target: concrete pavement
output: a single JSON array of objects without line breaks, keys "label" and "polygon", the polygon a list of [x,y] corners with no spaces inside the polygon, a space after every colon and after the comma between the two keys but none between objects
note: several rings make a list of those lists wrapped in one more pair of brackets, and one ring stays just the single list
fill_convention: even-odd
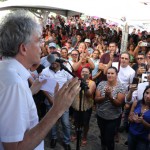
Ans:
[{"label": "concrete pavement", "polygon": [[[80,150],[101,150],[101,146],[100,137],[99,139],[100,132],[98,127],[97,122],[95,115],[95,111],[93,111],[90,122],[90,127],[88,135],[88,142],[86,146],[84,147],[80,147]],[[58,129],[59,129],[58,136],[59,137],[58,140],[56,147],[53,149],[50,148],[50,143],[49,136],[46,137],[45,142],[45,150],[64,150],[63,146],[62,145],[62,132],[61,125],[59,122]],[[120,139],[119,143],[115,143],[115,150],[127,150],[127,146],[124,145],[125,140],[126,142],[127,137],[127,133],[119,133]],[[76,150],[76,141],[70,143],[72,150]]]}]

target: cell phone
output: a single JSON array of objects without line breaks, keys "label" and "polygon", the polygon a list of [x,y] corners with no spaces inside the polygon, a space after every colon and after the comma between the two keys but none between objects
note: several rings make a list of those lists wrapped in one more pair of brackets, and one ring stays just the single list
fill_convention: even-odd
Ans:
[{"label": "cell phone", "polygon": [[132,84],[138,84],[139,82],[139,78],[138,77],[134,77],[133,80]]},{"label": "cell phone", "polygon": [[141,64],[141,68],[142,66],[145,70],[146,68],[146,64],[142,63]]},{"label": "cell phone", "polygon": [[144,47],[145,46],[146,47],[147,46],[147,42],[141,42],[139,46]]}]

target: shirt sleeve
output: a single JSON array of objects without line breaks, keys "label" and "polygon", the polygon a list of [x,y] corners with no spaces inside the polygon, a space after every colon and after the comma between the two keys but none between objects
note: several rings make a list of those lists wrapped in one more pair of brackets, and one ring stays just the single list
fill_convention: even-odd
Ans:
[{"label": "shirt sleeve", "polygon": [[8,89],[4,89],[2,93],[1,94],[0,99],[3,99],[1,106],[0,113],[0,134],[1,142],[15,142],[22,141],[25,133],[29,126],[29,110],[28,105],[29,105],[26,99],[27,99],[26,91],[22,85],[18,83],[14,85],[6,88]]},{"label": "shirt sleeve", "polygon": [[100,59],[100,63],[103,63],[104,65],[104,55],[105,57],[104,53]]}]

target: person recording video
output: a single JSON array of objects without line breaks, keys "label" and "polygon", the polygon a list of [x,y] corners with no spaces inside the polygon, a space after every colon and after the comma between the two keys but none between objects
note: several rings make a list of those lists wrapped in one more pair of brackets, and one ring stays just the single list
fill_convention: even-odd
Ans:
[{"label": "person recording video", "polygon": [[[56,122],[69,107],[72,103],[76,95],[80,90],[80,81],[76,78],[73,79],[65,83],[62,88],[58,92],[58,85],[56,86],[54,96],[54,100],[53,105],[50,111],[48,111],[44,118],[39,122],[36,107],[32,95],[31,91],[28,84],[28,78],[30,77],[30,73],[28,71],[33,65],[40,64],[41,48],[40,46],[41,44],[42,28],[31,15],[28,11],[20,10],[9,14],[5,17],[1,23],[0,28],[0,54],[3,58],[0,64],[0,105],[0,150],[29,150],[33,149],[40,150],[44,150],[44,144],[43,140]],[[33,82],[33,92],[37,88]],[[40,85],[45,84],[45,79],[43,82],[39,82]],[[40,86],[37,87],[40,89]]]},{"label": "person recording video", "polygon": [[[96,86],[95,82],[90,79],[91,73],[91,69],[87,67],[83,67],[81,71],[81,78],[86,84],[84,88],[86,89],[83,92],[83,94],[81,102],[81,112],[79,111],[80,103],[80,99],[78,94],[75,99],[75,100],[72,105],[73,109],[74,109],[73,116],[74,116],[75,130],[77,130],[77,128],[82,127],[83,129],[83,135],[82,139],[81,146],[85,146],[87,143],[87,136],[89,128],[90,116],[91,118],[93,103],[94,105],[93,97],[96,87]],[[71,140],[73,141],[77,139],[77,137],[76,132],[73,136],[72,134]],[[80,119],[78,118],[81,117]],[[81,123],[80,121],[81,118]]]}]

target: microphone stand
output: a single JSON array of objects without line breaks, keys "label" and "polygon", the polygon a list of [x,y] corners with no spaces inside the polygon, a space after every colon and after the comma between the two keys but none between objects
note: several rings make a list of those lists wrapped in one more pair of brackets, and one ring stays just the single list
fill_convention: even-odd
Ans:
[{"label": "microphone stand", "polygon": [[[76,131],[77,135],[77,139],[76,150],[80,150],[81,140],[82,128],[83,128],[81,124],[82,124],[82,119],[80,114],[81,114],[82,103],[83,91],[85,94],[85,92],[88,88],[88,86],[84,80],[81,80],[81,84],[80,85],[81,89],[79,95],[79,101],[80,99],[79,107],[79,111],[78,116],[79,120],[78,125]],[[60,63],[61,69],[63,69],[69,73],[74,77],[76,77],[67,67],[62,64],[64,63]]]}]

